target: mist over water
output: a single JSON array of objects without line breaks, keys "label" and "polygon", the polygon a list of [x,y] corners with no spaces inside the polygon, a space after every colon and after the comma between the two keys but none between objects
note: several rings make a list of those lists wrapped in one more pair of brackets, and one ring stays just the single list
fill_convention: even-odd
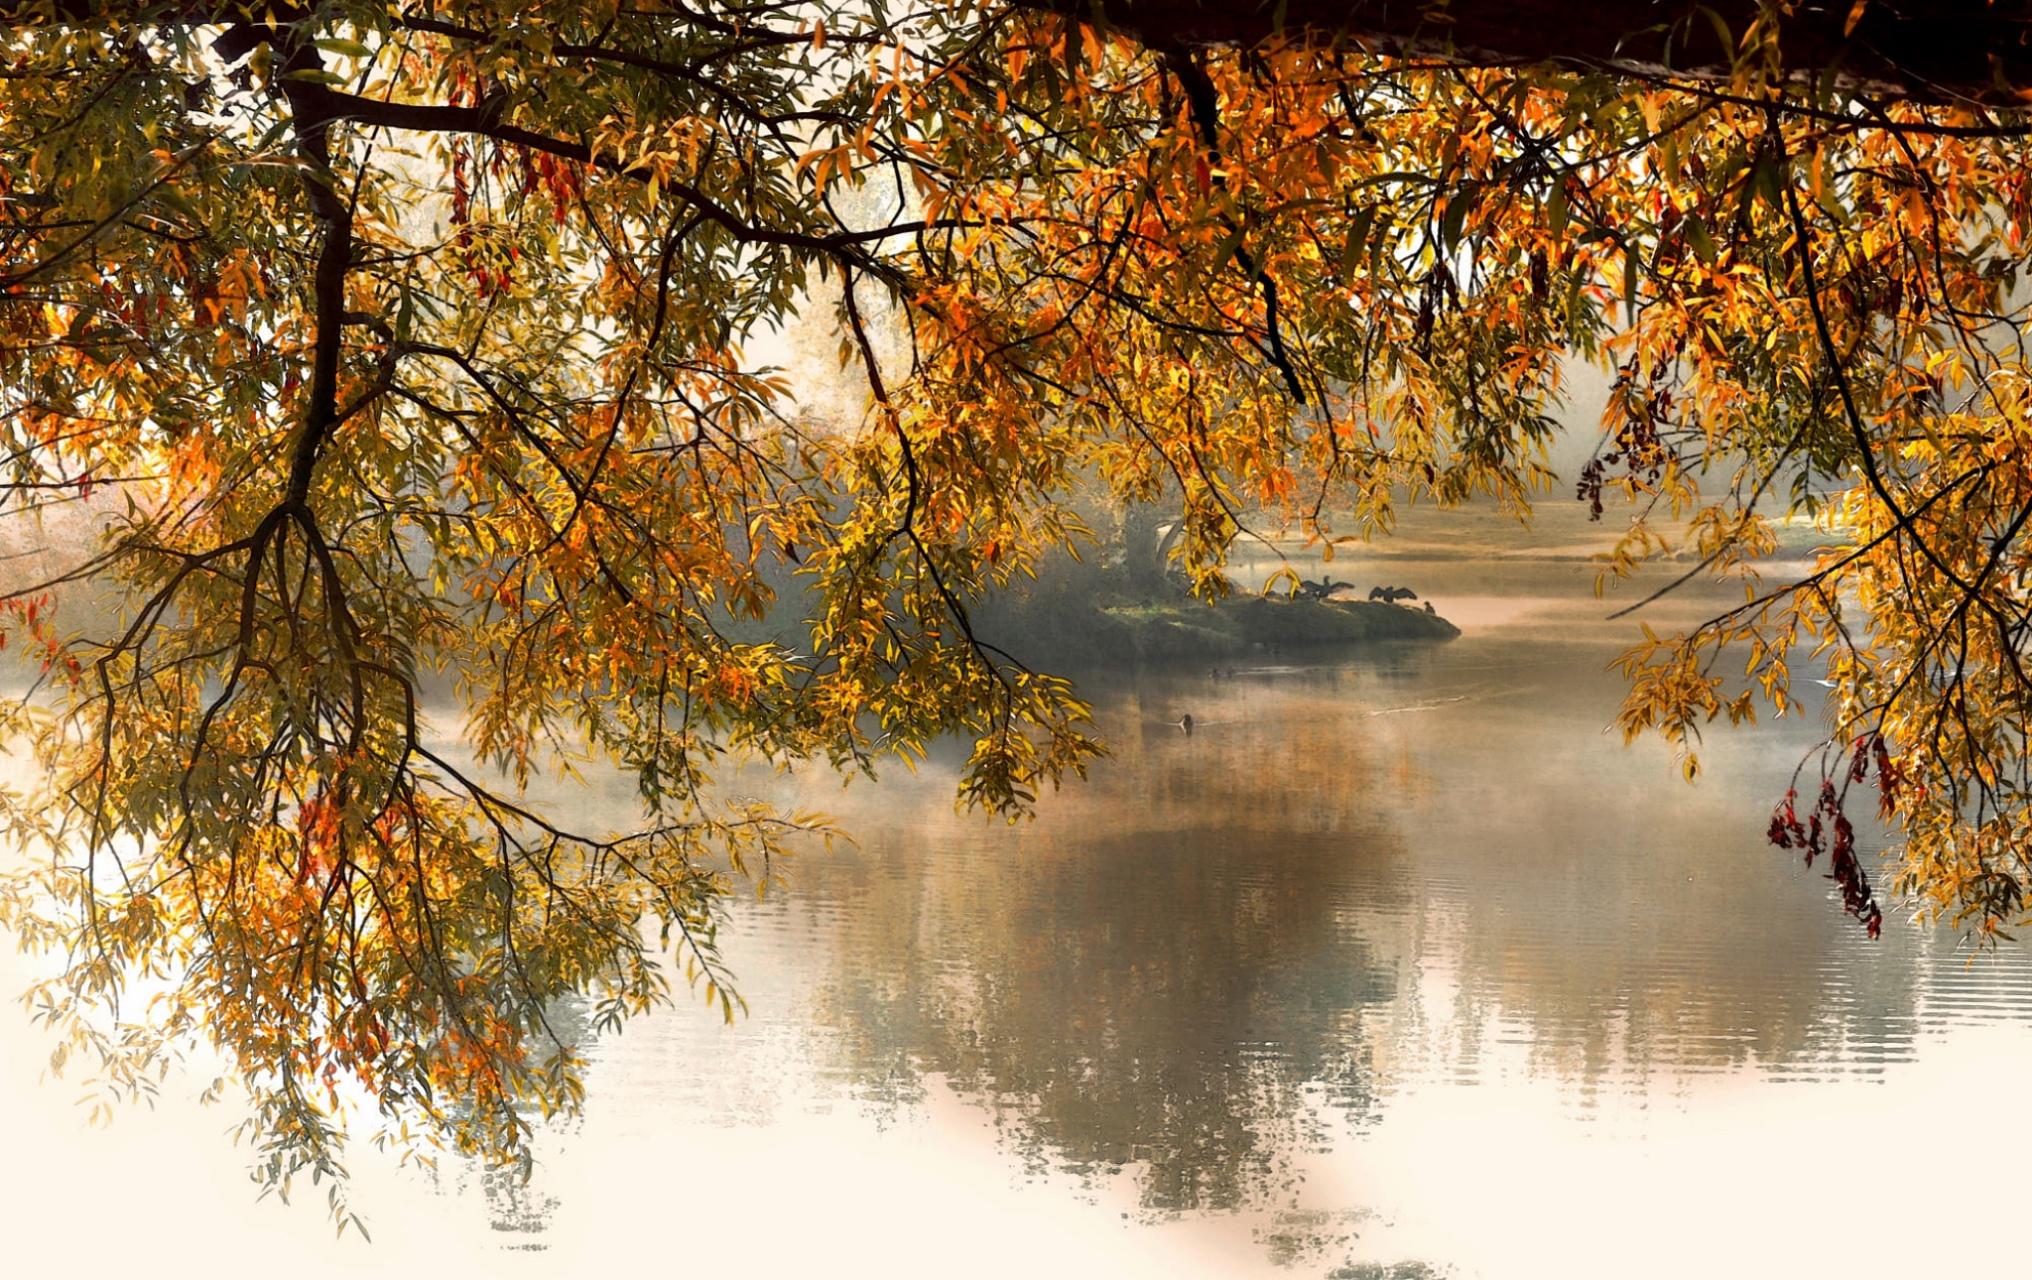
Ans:
[{"label": "mist over water", "polygon": [[[736,787],[833,814],[859,844],[798,858],[787,891],[736,905],[722,943],[753,1014],[726,1027],[690,999],[594,1044],[586,1118],[543,1135],[531,1181],[399,1177],[364,1209],[395,1228],[374,1257],[405,1273],[618,1273],[660,1260],[726,1275],[1331,1276],[1337,1280],[1926,1273],[1928,1241],[1853,1217],[1862,1198],[1933,1213],[2017,1215],[2032,1177],[1981,1135],[2032,1065],[2032,966],[2020,949],[1973,956],[1894,911],[1877,943],[1842,913],[1828,881],[1763,840],[1770,809],[1822,727],[1799,717],[1711,735],[1691,787],[1658,742],[1625,749],[1611,725],[1623,688],[1607,665],[1635,635],[1592,590],[1602,530],[1551,511],[1529,535],[1476,515],[1424,518],[1332,569],[1358,586],[1408,585],[1464,629],[1458,641],[1257,654],[1231,662],[1083,675],[1112,756],[1013,826],[952,810],[957,759],[842,787],[830,775],[741,777]],[[581,825],[627,822],[630,789],[618,780],[561,803]],[[1700,585],[1645,612],[1660,630],[1685,625],[1733,597]],[[487,1229],[428,1255],[415,1222],[459,1207]],[[1275,567],[1267,552],[1235,566],[1244,582]]]},{"label": "mist over water", "polygon": [[[1897,919],[1874,944],[1842,913],[1827,881],[1763,840],[1770,809],[1822,727],[1798,717],[1708,739],[1699,784],[1685,785],[1661,743],[1625,749],[1611,725],[1623,688],[1607,665],[1635,636],[1592,591],[1599,528],[1556,521],[1491,553],[1488,529],[1469,520],[1425,525],[1338,569],[1358,584],[1409,584],[1466,632],[1453,643],[1261,654],[1230,665],[1090,673],[1081,680],[1114,753],[1089,780],[1042,799],[1035,821],[1009,826],[953,812],[950,763],[836,790],[831,781],[775,783],[772,793],[837,815],[859,847],[798,862],[790,894],[738,909],[727,945],[756,1013],[728,1030],[684,1007],[599,1047],[592,1122],[649,1136],[724,1125],[732,1142],[817,1161],[841,1129],[878,1135],[852,1175],[882,1186],[890,1155],[932,1147],[932,1176],[1000,1179],[984,1219],[1073,1213],[1073,1274],[1281,1274],[1362,1277],[1704,1274],[1747,1249],[1807,1263],[1838,1243],[1815,1207],[1856,1168],[1912,1140],[1909,1093],[1944,1070],[2032,1067],[2032,967],[2020,951],[1968,956],[1949,933]],[[952,1227],[897,1201],[840,1244],[861,1261],[939,1252]],[[1646,611],[1655,627],[1678,627],[1739,596],[1697,586]],[[1783,1169],[1812,1186],[1789,1216],[1741,1196]],[[1560,1186],[1566,1194],[1521,1230],[1501,1225]],[[1669,1198],[1634,1211],[1616,1199],[1648,1181]],[[1978,1175],[2022,1192],[2026,1177],[2002,1162]],[[1674,1240],[1667,1224],[1701,1221],[1704,1249]],[[1889,1276],[1895,1250],[1842,1269]],[[791,1249],[754,1273],[795,1274]],[[991,1261],[949,1241],[955,1263]],[[788,1222],[813,1206],[777,1200]]]}]

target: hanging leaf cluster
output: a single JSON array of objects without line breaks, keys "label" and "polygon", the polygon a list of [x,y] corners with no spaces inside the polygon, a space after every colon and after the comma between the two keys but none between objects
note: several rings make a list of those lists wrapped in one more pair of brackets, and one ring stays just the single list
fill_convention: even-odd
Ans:
[{"label": "hanging leaf cluster", "polygon": [[[1086,536],[1074,500],[1083,485],[1181,503],[1176,559],[1204,598],[1226,593],[1225,549],[1250,522],[1286,523],[1323,545],[1389,530],[1399,503],[1492,501],[1526,516],[1554,482],[1544,459],[1575,361],[1612,380],[1583,502],[1636,504],[1607,572],[1680,548],[1745,586],[1744,605],[1686,635],[1646,637],[1627,657],[1626,732],[1664,734],[1693,775],[1702,725],[1795,708],[1794,667],[1835,686],[1816,821],[1851,833],[1844,796],[1871,774],[1902,843],[1896,890],[1986,935],[2024,918],[2032,813],[2026,660],[2032,455],[2021,270],[2031,209],[2023,111],[1879,99],[1833,75],[1793,75],[1771,22],[1727,37],[1737,61],[1720,73],[1470,63],[1297,30],[1249,47],[1195,48],[1004,3],[295,3],[8,0],[0,53],[0,495],[17,519],[85,505],[94,545],[4,601],[5,638],[42,677],[8,715],[47,779],[6,811],[38,869],[6,882],[0,910],[17,934],[63,958],[31,1002],[112,1096],[140,1093],[183,1044],[214,1045],[250,1093],[264,1179],[339,1175],[349,1110],[378,1109],[395,1141],[509,1157],[535,1116],[579,1105],[582,1061],[550,1017],[570,997],[610,1028],[663,998],[666,946],[730,1017],[737,1005],[714,938],[724,897],[829,825],[725,795],[742,762],[866,771],[956,734],[973,743],[960,798],[1014,816],[1101,750],[1070,684],[1026,667],[973,625],[976,604]],[[865,411],[828,421],[755,352],[814,317],[830,325]],[[636,780],[640,826],[585,831],[529,799],[533,782],[590,763]],[[1753,568],[1788,515],[1824,520],[1830,546],[1804,581],[1764,587]],[[1849,834],[1831,852],[1845,905],[1875,928],[1880,911]],[[1787,803],[1773,839],[1820,852]]]}]

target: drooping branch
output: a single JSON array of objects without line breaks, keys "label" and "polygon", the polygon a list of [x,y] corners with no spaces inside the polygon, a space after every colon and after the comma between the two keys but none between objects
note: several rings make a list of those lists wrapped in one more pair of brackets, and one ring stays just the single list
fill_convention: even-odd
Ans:
[{"label": "drooping branch", "polygon": [[[335,119],[312,83],[285,75],[278,83],[293,112],[298,146],[308,165],[302,180],[322,233],[314,276],[314,331],[313,364],[308,397],[291,463],[285,501],[290,510],[305,513],[314,468],[325,442],[339,418],[338,387],[345,319],[345,285],[352,258],[352,213],[336,188],[330,148],[330,129]],[[295,73],[322,70],[316,47],[305,42],[288,49],[285,70]]]},{"label": "drooping branch", "polygon": [[[1173,48],[1165,54],[1166,64],[1183,87],[1208,160],[1211,183],[1226,187],[1220,146],[1218,96],[1210,77],[1193,55]],[[1284,378],[1288,392],[1296,404],[1303,406],[1309,402],[1286,350],[1279,321],[1279,298],[1277,282],[1267,268],[1258,264],[1246,245],[1237,240],[1234,252],[1235,259],[1263,294],[1269,356]]]},{"label": "drooping branch", "polygon": [[[284,89],[300,121],[315,120],[319,132],[340,121],[416,132],[463,133],[569,160],[636,181],[649,181],[651,169],[596,152],[583,142],[557,138],[501,121],[498,99],[472,106],[396,103],[341,93],[312,82],[292,81]],[[825,254],[898,286],[903,283],[895,271],[860,251],[862,246],[926,231],[971,225],[957,220],[896,222],[864,230],[843,230],[817,234],[755,224],[722,205],[694,185],[668,178],[659,178],[658,187],[687,203],[741,244],[774,246]]]}]

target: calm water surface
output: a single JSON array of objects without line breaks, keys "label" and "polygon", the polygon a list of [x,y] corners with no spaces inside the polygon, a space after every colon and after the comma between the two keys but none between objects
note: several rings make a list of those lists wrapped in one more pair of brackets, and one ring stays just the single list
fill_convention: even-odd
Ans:
[{"label": "calm water surface", "polygon": [[[740,1228],[721,1262],[742,1275],[945,1274],[1459,1276],[1914,1274],[1931,1247],[1861,1213],[1887,1201],[2014,1213],[2032,1180],[1984,1140],[2032,1060],[2032,966],[2020,952],[1970,958],[1950,935],[1898,920],[1873,944],[1834,905],[1827,882],[1762,841],[1770,806],[1819,728],[1793,719],[1709,742],[1699,785],[1681,784],[1664,748],[1605,734],[1621,691],[1607,664],[1629,635],[1591,595],[1592,571],[1547,533],[1506,559],[1452,555],[1443,534],[1351,568],[1357,582],[1409,581],[1465,627],[1460,641],[1334,656],[1265,653],[1221,667],[1111,675],[1087,683],[1114,754],[1086,783],[1044,800],[1034,821],[1008,826],[953,814],[949,763],[864,784],[753,784],[837,815],[860,845],[797,863],[791,893],[737,910],[727,944],[755,1014],[729,1029],[684,1006],[599,1046],[586,1127],[560,1151],[622,1153],[496,1211],[531,1241],[581,1249],[619,1202],[647,1204],[673,1194]],[[1658,612],[1669,626],[1714,601],[1694,596]]]},{"label": "calm water surface", "polygon": [[[1438,526],[1336,573],[1417,587],[1466,630],[1459,641],[1332,656],[1262,653],[1221,667],[1117,674],[1086,683],[1114,755],[1014,827],[953,813],[951,761],[841,789],[831,779],[745,781],[752,790],[833,813],[859,846],[798,860],[789,892],[736,908],[724,943],[754,1013],[728,1028],[686,1002],[596,1045],[585,1119],[544,1136],[535,1178],[423,1198],[394,1215],[469,1206],[492,1226],[465,1262],[477,1271],[633,1274],[650,1265],[724,1276],[1329,1276],[1344,1280],[1500,1277],[1939,1275],[1933,1220],[2016,1222],[2032,1186],[2004,1119],[2032,1068],[2032,966],[2020,951],[1970,958],[1949,935],[1895,919],[1875,944],[1838,912],[1826,881],[1762,841],[1771,805],[1819,727],[1796,719],[1710,739],[1699,785],[1681,784],[1665,749],[1605,734],[1621,691],[1607,664],[1630,635],[1591,594],[1585,530],[1542,532],[1496,557],[1475,527]],[[1693,618],[1713,596],[1669,601],[1657,625]]]}]

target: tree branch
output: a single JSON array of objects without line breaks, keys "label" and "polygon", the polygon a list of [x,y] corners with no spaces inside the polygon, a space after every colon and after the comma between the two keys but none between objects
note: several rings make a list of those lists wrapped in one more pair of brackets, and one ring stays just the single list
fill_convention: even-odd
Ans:
[{"label": "tree branch", "polygon": [[[1210,78],[1193,55],[1175,48],[1164,51],[1165,61],[1184,89],[1205,148],[1213,185],[1225,188],[1218,128],[1218,95]],[[1258,284],[1264,299],[1269,356],[1285,379],[1287,389],[1295,403],[1303,407],[1309,402],[1283,343],[1279,321],[1279,298],[1277,284],[1267,268],[1259,267],[1246,246],[1240,243],[1238,227],[1234,257],[1251,279]]]}]

